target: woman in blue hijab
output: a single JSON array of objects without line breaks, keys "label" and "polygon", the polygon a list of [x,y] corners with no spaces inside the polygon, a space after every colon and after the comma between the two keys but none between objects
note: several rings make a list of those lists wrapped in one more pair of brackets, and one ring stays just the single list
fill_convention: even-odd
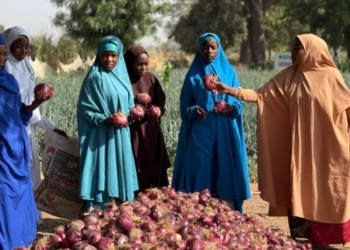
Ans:
[{"label": "woman in blue hijab", "polygon": [[78,130],[80,146],[80,157],[79,162],[81,175],[80,192],[80,196],[86,203],[86,210],[97,208],[103,209],[105,204],[114,199],[125,201],[134,199],[134,191],[138,189],[137,179],[134,160],[132,151],[129,126],[118,126],[113,123],[112,116],[119,111],[128,116],[130,110],[134,105],[134,98],[131,86],[123,56],[123,46],[120,40],[114,36],[105,36],[99,43],[95,61],[83,82],[81,89],[77,107]]},{"label": "woman in blue hijab", "polygon": [[[209,74],[217,76],[219,82],[223,82],[230,86],[239,87],[239,82],[233,66],[229,63],[221,46],[219,37],[212,33],[205,33],[200,36],[198,50],[183,83],[180,98],[180,110],[182,119],[174,167],[172,186],[179,191],[192,192],[198,192],[208,188],[212,196],[225,200],[231,208],[242,213],[243,201],[251,197],[246,151],[245,138],[242,119],[243,106],[242,102],[231,96],[224,94],[219,95],[206,90],[203,84],[204,75]],[[221,111],[214,111],[214,102],[220,100],[229,104]]]},{"label": "woman in blue hijab", "polygon": [[0,137],[0,250],[7,250],[22,246],[28,247],[36,237],[36,226],[39,216],[34,199],[32,188],[30,170],[30,151],[28,137],[25,128],[28,124],[33,112],[44,101],[35,100],[28,106],[21,102],[21,97],[19,85],[14,76],[5,70],[5,63],[8,57],[8,50],[4,38],[0,34]]}]

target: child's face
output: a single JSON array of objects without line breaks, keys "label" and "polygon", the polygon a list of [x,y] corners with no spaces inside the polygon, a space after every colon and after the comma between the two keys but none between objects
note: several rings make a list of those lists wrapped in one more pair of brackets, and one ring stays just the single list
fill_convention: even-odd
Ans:
[{"label": "child's face", "polygon": [[28,54],[29,50],[29,39],[25,37],[15,40],[12,44],[11,43],[10,50],[11,54],[19,61],[23,60]]},{"label": "child's face", "polygon": [[4,65],[7,60],[8,56],[7,47],[6,45],[0,45],[0,69],[3,68]]}]

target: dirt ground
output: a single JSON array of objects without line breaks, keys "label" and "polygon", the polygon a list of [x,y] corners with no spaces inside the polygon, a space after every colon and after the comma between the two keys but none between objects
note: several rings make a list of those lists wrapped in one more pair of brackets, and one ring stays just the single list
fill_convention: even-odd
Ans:
[{"label": "dirt ground", "polygon": [[[287,217],[270,217],[267,215],[268,209],[268,203],[267,203],[261,199],[259,193],[257,189],[257,184],[251,184],[252,196],[250,200],[245,201],[244,206],[244,212],[255,217],[266,227],[272,227],[282,229],[288,236],[290,233],[288,227]],[[59,218],[43,212],[43,223],[38,226],[38,237],[43,237],[41,236],[49,235],[55,232],[55,228],[61,225],[66,225],[69,221],[65,219]],[[334,245],[326,247],[315,247],[312,249],[342,249],[342,246],[338,245]]]}]

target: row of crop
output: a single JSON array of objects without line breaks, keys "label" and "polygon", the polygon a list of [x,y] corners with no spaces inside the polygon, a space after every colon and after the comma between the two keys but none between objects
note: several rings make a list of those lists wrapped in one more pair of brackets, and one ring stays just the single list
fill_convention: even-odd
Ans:
[{"label": "row of crop", "polygon": [[[76,106],[80,88],[84,75],[75,73],[68,74],[49,75],[43,79],[38,79],[38,82],[44,82],[51,83],[55,89],[55,95],[51,100],[41,106],[41,113],[59,128],[65,131],[70,136],[77,137],[76,110]],[[167,97],[166,108],[166,114],[163,118],[161,124],[171,160],[174,160],[177,144],[179,130],[181,121],[179,111],[179,96],[186,70],[172,70],[170,74],[170,79],[169,84],[164,85],[163,87]],[[256,166],[255,162],[256,156],[256,104],[245,103],[243,116],[245,131],[247,150],[249,160],[250,174],[252,182],[256,180]],[[271,78],[277,71],[264,71],[242,70],[236,70],[241,83],[242,87],[249,88],[257,88]],[[43,136],[43,131],[38,129],[39,144],[41,144],[41,139]],[[344,77],[349,84],[350,81],[350,74],[343,74]],[[163,78],[159,74],[159,79]]]}]

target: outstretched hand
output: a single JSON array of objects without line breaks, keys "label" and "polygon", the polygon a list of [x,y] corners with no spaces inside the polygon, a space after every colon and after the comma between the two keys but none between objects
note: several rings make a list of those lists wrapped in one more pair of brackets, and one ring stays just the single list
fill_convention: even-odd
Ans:
[{"label": "outstretched hand", "polygon": [[212,92],[216,93],[223,94],[227,93],[228,89],[228,86],[225,84],[221,82],[217,82],[215,85],[215,89],[212,90]]}]

